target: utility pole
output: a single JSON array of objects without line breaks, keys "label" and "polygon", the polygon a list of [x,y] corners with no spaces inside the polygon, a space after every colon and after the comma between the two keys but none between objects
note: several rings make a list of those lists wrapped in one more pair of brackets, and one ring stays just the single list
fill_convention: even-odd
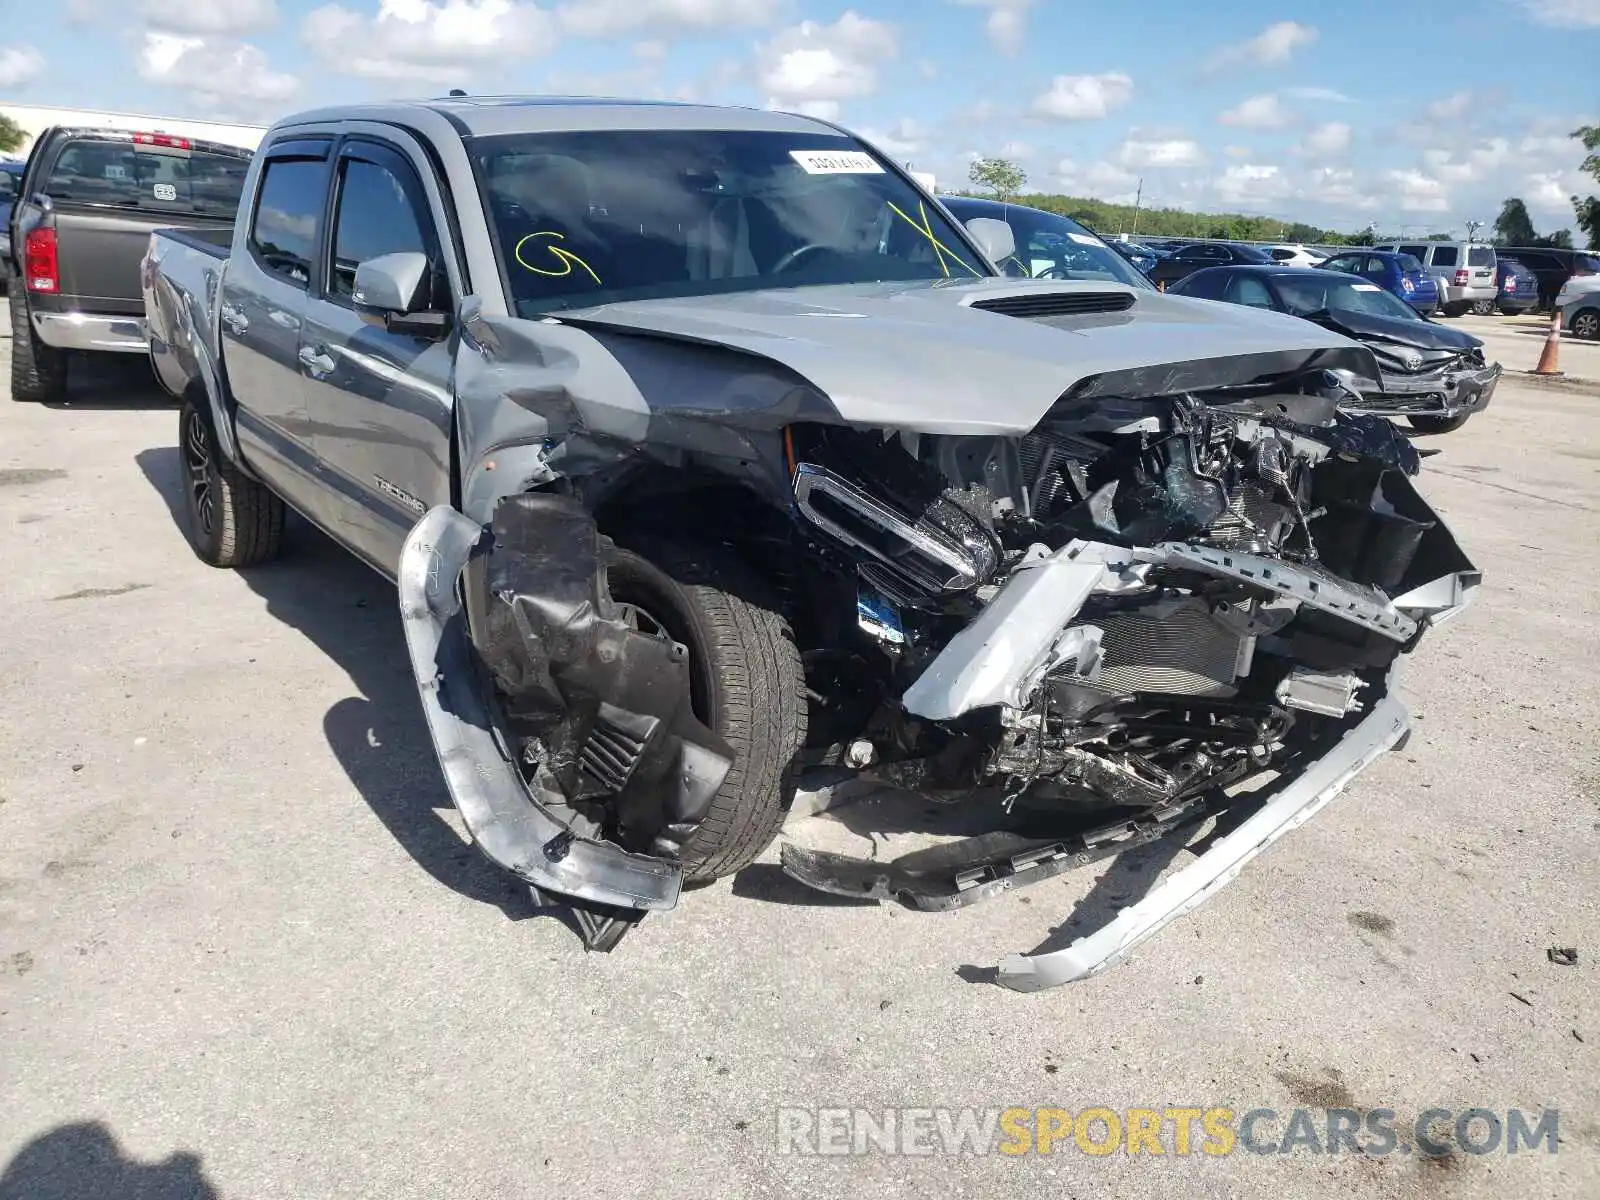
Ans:
[{"label": "utility pole", "polygon": [[1140,206],[1142,198],[1142,177],[1139,177],[1138,182],[1132,224],[1132,228],[1130,236],[1135,239],[1137,238],[1137,229]]}]

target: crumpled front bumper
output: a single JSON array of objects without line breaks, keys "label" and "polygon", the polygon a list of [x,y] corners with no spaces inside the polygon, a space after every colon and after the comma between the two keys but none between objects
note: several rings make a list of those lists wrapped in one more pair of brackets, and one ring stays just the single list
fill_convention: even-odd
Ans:
[{"label": "crumpled front bumper", "polygon": [[1445,370],[1416,375],[1407,375],[1385,372],[1382,378],[1383,391],[1364,394],[1359,402],[1352,401],[1341,406],[1342,410],[1352,415],[1453,417],[1462,413],[1481,411],[1490,404],[1502,374],[1502,366],[1497,362],[1484,367],[1467,370]]},{"label": "crumpled front bumper", "polygon": [[539,797],[506,754],[485,701],[457,585],[484,528],[447,505],[430,510],[413,528],[402,548],[397,581],[406,642],[425,717],[449,791],[475,845],[488,859],[542,891],[615,908],[650,911],[674,908],[681,888],[681,867],[672,861],[627,851],[613,843],[577,835],[551,812],[559,797]]}]

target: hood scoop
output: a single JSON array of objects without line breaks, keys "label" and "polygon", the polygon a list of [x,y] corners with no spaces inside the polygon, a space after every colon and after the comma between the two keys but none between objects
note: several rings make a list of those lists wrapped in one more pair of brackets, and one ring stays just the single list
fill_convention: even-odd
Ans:
[{"label": "hood scoop", "polygon": [[1123,312],[1134,306],[1135,298],[1131,292],[1105,292],[1066,291],[1062,292],[1031,292],[981,299],[973,302],[970,307],[1009,316],[1028,319]]}]

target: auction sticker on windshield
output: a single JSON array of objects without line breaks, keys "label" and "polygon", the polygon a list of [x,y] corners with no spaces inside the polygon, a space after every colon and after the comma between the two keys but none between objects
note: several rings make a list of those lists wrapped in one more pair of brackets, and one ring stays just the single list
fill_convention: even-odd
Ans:
[{"label": "auction sticker on windshield", "polygon": [[1367,292],[1377,292],[1383,290],[1376,285],[1368,283],[1356,283],[1351,285],[1353,290]]},{"label": "auction sticker on windshield", "polygon": [[791,150],[790,155],[808,174],[844,174],[883,173],[883,169],[869,153],[852,151]]}]

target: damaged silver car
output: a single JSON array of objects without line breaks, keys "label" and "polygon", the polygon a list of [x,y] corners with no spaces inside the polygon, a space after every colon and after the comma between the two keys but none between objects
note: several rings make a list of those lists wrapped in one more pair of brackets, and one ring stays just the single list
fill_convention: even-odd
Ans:
[{"label": "damaged silver car", "polygon": [[397,583],[410,658],[440,763],[472,839],[493,861],[582,914],[590,945],[607,949],[643,914],[675,906],[682,884],[736,873],[772,845],[807,765],[866,772],[960,805],[984,833],[887,865],[784,845],[787,873],[821,891],[946,910],[1218,816],[1232,827],[1146,898],[1065,951],[1003,962],[1000,981],[1027,990],[1094,973],[1208,894],[1406,734],[1395,671],[1426,631],[1463,608],[1479,576],[1414,486],[1418,454],[1385,420],[1342,413],[1352,381],[1378,377],[1370,349],[1310,323],[1109,282],[1006,279],[994,266],[1016,248],[1003,222],[959,223],[890,160],[836,126],[794,115],[677,105],[455,99],[309,113],[280,123],[262,140],[229,251],[175,231],[155,234],[144,266],[152,361],[180,397],[190,540],[208,563],[243,566],[276,554],[287,502]]}]

